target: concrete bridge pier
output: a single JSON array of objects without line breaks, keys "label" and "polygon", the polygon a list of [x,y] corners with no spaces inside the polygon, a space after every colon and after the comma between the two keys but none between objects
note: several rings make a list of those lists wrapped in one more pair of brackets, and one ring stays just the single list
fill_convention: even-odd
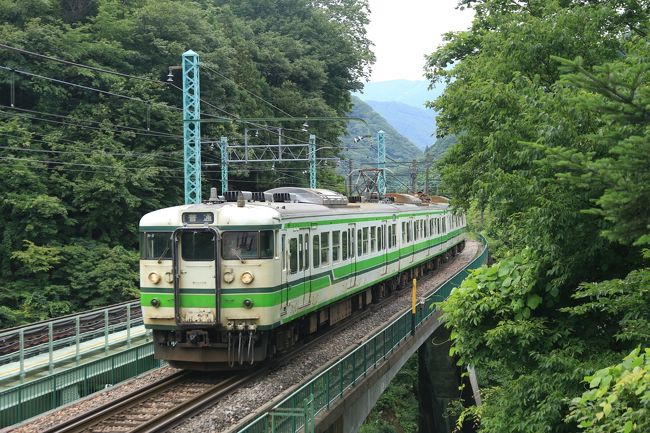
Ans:
[{"label": "concrete bridge pier", "polygon": [[[456,365],[456,360],[448,355],[451,346],[450,333],[446,328],[440,327],[422,345],[418,350],[418,391],[419,413],[419,433],[453,433],[457,419],[450,409],[450,404],[462,403],[464,407],[475,404],[470,382],[468,376],[461,374],[465,371]],[[474,433],[472,425],[464,425],[456,432],[461,433]]]}]

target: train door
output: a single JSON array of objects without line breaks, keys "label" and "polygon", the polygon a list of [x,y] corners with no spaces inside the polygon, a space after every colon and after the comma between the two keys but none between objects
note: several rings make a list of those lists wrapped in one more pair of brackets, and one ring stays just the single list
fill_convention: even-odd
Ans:
[{"label": "train door", "polygon": [[414,217],[409,217],[407,225],[407,241],[409,242],[408,247],[408,262],[414,262],[415,258],[415,246],[416,242],[414,238],[415,232],[415,226],[416,222]]},{"label": "train door", "polygon": [[382,271],[382,276],[386,274],[388,270],[388,226],[387,221],[382,221],[381,225],[380,240],[380,244],[382,249],[381,251],[381,255],[383,258],[383,263],[384,263]]},{"label": "train door", "polygon": [[280,240],[280,249],[279,247],[281,262],[281,272],[280,281],[281,279],[280,289],[281,315],[286,315],[287,313],[289,289],[288,281],[289,273],[289,255],[287,234],[283,233]]},{"label": "train door", "polygon": [[214,325],[220,321],[220,275],[218,263],[220,252],[220,246],[219,233],[213,228],[209,227],[183,228],[176,229],[172,237],[173,283],[175,310],[175,318],[178,325]]},{"label": "train door", "polygon": [[356,232],[356,224],[352,223],[348,225],[349,252],[350,266],[350,278],[348,278],[348,288],[352,288],[356,287],[357,260],[358,255],[356,249],[357,249]]},{"label": "train door", "polygon": [[310,233],[309,229],[300,230],[299,239],[302,235],[302,241],[303,249],[302,247],[303,263],[303,280],[304,278],[302,305],[303,307],[311,304],[311,295],[312,291],[311,282],[310,248]]},{"label": "train door", "polygon": [[287,296],[289,300],[296,300],[299,308],[309,305],[311,298],[311,284],[309,258],[309,229],[294,229],[288,235],[289,268]]}]

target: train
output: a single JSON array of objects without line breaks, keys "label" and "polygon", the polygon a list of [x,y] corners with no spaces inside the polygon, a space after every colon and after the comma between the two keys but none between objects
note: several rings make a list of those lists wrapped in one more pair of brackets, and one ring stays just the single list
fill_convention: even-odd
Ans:
[{"label": "train", "polygon": [[423,201],[407,194],[393,194],[385,200],[359,201],[329,190],[294,187],[281,187],[262,192],[230,191],[218,196],[214,188],[207,202],[159,209],[144,215],[139,224],[141,305],[145,328],[152,330],[155,357],[166,360],[173,367],[192,370],[242,369],[269,360],[292,348],[301,340],[332,326],[388,296],[425,272],[435,269],[447,256],[459,252],[465,245],[466,218],[462,213],[454,213],[447,203]]}]

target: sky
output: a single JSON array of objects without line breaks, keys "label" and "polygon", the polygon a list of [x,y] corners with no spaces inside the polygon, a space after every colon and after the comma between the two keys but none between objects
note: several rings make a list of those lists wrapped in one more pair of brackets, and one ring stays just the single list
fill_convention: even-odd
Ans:
[{"label": "sky", "polygon": [[424,56],[435,50],[442,42],[443,33],[469,28],[473,15],[473,10],[459,11],[456,7],[458,0],[368,0],[371,12],[370,23],[367,28],[369,38],[375,45],[373,49],[376,56],[376,62],[372,68],[371,82],[376,82],[399,79],[416,80],[423,79]]}]

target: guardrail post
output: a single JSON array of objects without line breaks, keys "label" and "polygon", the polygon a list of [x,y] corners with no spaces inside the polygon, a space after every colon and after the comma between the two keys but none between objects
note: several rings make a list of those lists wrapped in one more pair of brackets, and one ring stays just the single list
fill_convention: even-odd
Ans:
[{"label": "guardrail post", "polygon": [[49,372],[52,373],[54,365],[53,360],[53,322],[49,322],[48,325],[48,353],[49,363],[48,368],[49,366]]},{"label": "guardrail post", "polygon": [[126,322],[127,330],[127,347],[130,348],[131,346],[131,309],[129,304],[127,304],[126,307],[126,318],[127,324]]},{"label": "guardrail post", "polygon": [[109,345],[108,341],[109,329],[109,319],[108,310],[104,310],[104,348],[105,352],[108,352]]},{"label": "guardrail post", "polygon": [[75,361],[78,363],[80,360],[80,332],[81,334],[80,327],[80,320],[79,316],[75,317],[76,338]]},{"label": "guardrail post", "polygon": [[25,356],[24,351],[24,344],[25,346],[24,337],[24,329],[21,328],[19,331],[19,348],[20,370],[20,383],[24,382],[25,377],[24,360]]}]

